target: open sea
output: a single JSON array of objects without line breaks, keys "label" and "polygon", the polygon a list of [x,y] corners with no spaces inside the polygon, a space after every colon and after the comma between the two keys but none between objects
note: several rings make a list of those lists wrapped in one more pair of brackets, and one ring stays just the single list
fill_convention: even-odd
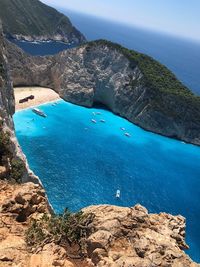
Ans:
[{"label": "open sea", "polygon": [[[196,261],[200,262],[200,151],[200,147],[195,146],[147,132],[124,119],[117,116],[106,110],[99,108],[90,109],[74,105],[60,100],[55,107],[50,103],[39,107],[49,116],[45,119],[38,116],[29,109],[17,112],[14,116],[17,137],[27,158],[31,168],[40,178],[47,192],[50,201],[57,213],[62,212],[65,207],[69,207],[72,211],[76,211],[83,207],[93,204],[112,204],[124,206],[132,206],[138,203],[142,204],[151,212],[167,212],[175,215],[180,214],[186,217],[187,221],[186,239],[191,248],[187,253]],[[77,28],[84,33],[88,40],[104,38],[117,42],[125,46],[148,54],[168,66],[176,74],[179,79],[196,93],[200,95],[200,44],[138,29],[79,14],[66,12]],[[53,54],[64,49],[71,48],[64,44],[55,42],[47,43],[32,44],[25,42],[16,42],[27,52],[34,55]],[[130,138],[126,137],[120,127],[125,127],[127,132],[131,134]],[[118,188],[121,192],[121,199],[116,199],[115,195]],[[102,115],[95,115],[91,113],[99,111]],[[96,124],[91,122],[91,118],[97,120]],[[102,123],[99,119],[104,119],[107,123]]]}]

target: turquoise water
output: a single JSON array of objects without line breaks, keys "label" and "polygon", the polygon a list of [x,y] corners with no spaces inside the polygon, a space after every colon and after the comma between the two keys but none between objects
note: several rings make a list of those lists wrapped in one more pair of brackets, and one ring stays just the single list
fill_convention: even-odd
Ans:
[{"label": "turquoise water", "polygon": [[[189,253],[194,260],[200,261],[200,205],[199,201],[200,191],[200,147],[195,146],[147,132],[125,120],[104,109],[90,109],[78,106],[62,101],[58,101],[58,105],[47,104],[39,107],[49,116],[45,119],[38,116],[29,109],[17,112],[14,116],[17,137],[28,159],[30,165],[34,172],[41,178],[51,203],[56,212],[61,212],[66,206],[75,212],[83,207],[93,204],[107,203],[125,206],[132,206],[139,203],[147,207],[150,212],[158,212],[162,211],[174,214],[181,214],[187,218],[187,241],[191,247]],[[120,127],[124,127],[131,134],[131,138],[126,137]],[[121,198],[116,200],[115,195],[117,189],[121,189]],[[102,115],[92,115],[95,111],[100,111]],[[97,121],[96,125],[91,122],[92,117]],[[105,119],[107,123],[102,123],[99,119]]]}]

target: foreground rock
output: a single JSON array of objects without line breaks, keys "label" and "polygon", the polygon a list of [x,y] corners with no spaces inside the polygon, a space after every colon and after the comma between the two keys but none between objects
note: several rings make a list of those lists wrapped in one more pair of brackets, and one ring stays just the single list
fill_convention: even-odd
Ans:
[{"label": "foreground rock", "polygon": [[149,214],[145,208],[139,205],[132,208],[124,208],[106,205],[101,205],[99,206],[94,206],[84,209],[84,212],[93,213],[95,214],[95,218],[93,224],[95,231],[87,238],[88,250],[88,255],[96,266],[105,266],[126,267],[130,266],[145,267],[154,266],[193,267],[198,265],[193,263],[189,258],[182,250],[188,248],[184,240],[185,236],[185,219],[181,216],[173,216],[165,213],[157,214]]},{"label": "foreground rock", "polygon": [[67,50],[57,55],[50,57],[31,57],[24,53],[14,45],[8,44],[8,57],[12,72],[13,81],[15,86],[30,86],[35,85],[53,88],[64,99],[73,103],[90,107],[97,103],[102,103],[114,112],[147,130],[161,134],[169,137],[176,138],[195,144],[200,145],[200,97],[196,96],[187,88],[179,82],[173,74],[165,67],[151,58],[133,51],[128,50],[115,44],[105,41],[96,41],[96,42],[85,44],[78,48]]},{"label": "foreground rock", "polygon": [[85,240],[87,253],[85,259],[70,259],[69,252],[64,245],[60,246],[50,242],[33,250],[26,245],[26,231],[30,225],[32,219],[38,220],[46,213],[50,215],[51,211],[43,189],[38,185],[32,183],[28,183],[21,185],[13,185],[6,182],[0,181],[0,267],[7,266],[34,267],[62,266],[64,267],[85,266],[97,266],[130,267],[128,266],[139,267],[160,266],[167,267],[196,267],[200,265],[193,263],[189,257],[182,251],[188,247],[185,243],[185,219],[181,216],[173,216],[165,213],[157,214],[149,214],[145,208],[139,205],[132,208],[126,208],[107,205],[93,206],[83,209],[84,213],[95,214],[94,218],[90,226],[91,231]]},{"label": "foreground rock", "polygon": [[53,243],[45,245],[43,248],[38,248],[37,252],[32,252],[30,248],[27,247],[26,240],[26,235],[25,233],[30,224],[31,219],[39,219],[45,213],[50,214],[51,209],[50,209],[44,190],[38,185],[31,183],[20,185],[12,185],[6,182],[0,181],[0,267],[16,266],[25,267],[44,267],[61,266],[65,267],[84,266],[91,266],[84,261],[77,260],[75,261],[68,259],[65,249]]}]

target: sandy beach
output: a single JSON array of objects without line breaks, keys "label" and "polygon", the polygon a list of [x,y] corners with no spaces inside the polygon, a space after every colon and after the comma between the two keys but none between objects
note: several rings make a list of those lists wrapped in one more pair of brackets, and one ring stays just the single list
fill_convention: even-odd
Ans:
[{"label": "sandy beach", "polygon": [[[16,110],[19,110],[27,108],[49,102],[60,99],[59,95],[51,89],[47,88],[39,87],[20,87],[18,88],[14,88],[15,98],[15,106]],[[28,100],[28,101],[23,103],[19,103],[19,100],[31,95],[35,96],[33,100]]]}]

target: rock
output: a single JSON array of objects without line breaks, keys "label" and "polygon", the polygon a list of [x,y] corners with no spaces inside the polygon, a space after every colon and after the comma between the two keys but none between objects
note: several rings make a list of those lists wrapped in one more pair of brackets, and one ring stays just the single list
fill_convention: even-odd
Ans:
[{"label": "rock", "polygon": [[92,253],[91,258],[93,263],[96,265],[100,262],[103,258],[108,257],[108,253],[103,249],[99,248],[96,248]]},{"label": "rock", "polygon": [[[132,208],[127,208],[108,205],[100,205],[98,206],[93,206],[82,209],[84,213],[92,213],[95,215],[92,224],[92,228],[94,231],[87,237],[88,255],[94,264],[99,267],[104,266],[136,266],[140,267],[159,266],[167,266],[172,267],[175,263],[179,266],[190,267],[192,262],[182,249],[186,247],[184,238],[185,226],[185,218],[181,216],[173,216],[169,214],[162,213],[158,214],[149,214],[145,208],[139,205]],[[200,266],[196,264],[195,266]]]},{"label": "rock", "polygon": [[2,206],[2,210],[5,214],[5,212],[9,212],[15,214],[17,222],[24,222],[33,214],[38,213],[42,213],[49,212],[48,202],[46,198],[44,196],[43,198],[44,189],[39,186],[32,183],[27,183],[22,185],[21,185],[19,189],[16,189],[13,193],[13,197],[8,199]]},{"label": "rock", "polygon": [[[69,18],[59,12],[55,9],[44,4],[39,1],[35,1],[34,4],[30,4],[25,0],[20,0],[20,4],[24,7],[15,12],[14,12],[16,7],[12,1],[1,0],[1,7],[0,16],[4,26],[4,33],[8,36],[18,40],[35,41],[43,42],[41,41],[50,41],[52,40],[65,42],[69,44],[79,44],[84,41],[85,41],[85,37],[73,26]],[[12,17],[15,23],[11,23],[10,17]],[[30,24],[30,20],[32,23]]]},{"label": "rock", "polygon": [[87,240],[88,252],[89,256],[96,248],[101,248],[106,249],[107,245],[108,245],[112,238],[111,232],[103,230],[99,230],[92,234],[90,236]]},{"label": "rock", "polygon": [[0,166],[0,179],[5,179],[7,176],[7,170],[5,166]]},{"label": "rock", "polygon": [[[7,43],[8,51],[8,57],[11,69],[12,78],[15,86],[23,85],[30,86],[37,85],[54,89],[64,100],[80,105],[90,107],[97,103],[101,103],[117,114],[123,117],[149,131],[195,144],[200,145],[200,98],[196,96],[187,88],[180,83],[172,73],[157,62],[147,56],[136,54],[132,51],[125,51],[124,48],[110,42],[100,40],[95,42],[89,43],[73,49],[66,50],[52,57],[31,57],[12,44]],[[148,73],[143,73],[150,68],[154,69],[154,82],[150,79],[147,80]],[[160,76],[165,76],[166,83],[162,83],[162,89],[161,91],[157,81]],[[133,53],[133,57],[129,56]]]}]

